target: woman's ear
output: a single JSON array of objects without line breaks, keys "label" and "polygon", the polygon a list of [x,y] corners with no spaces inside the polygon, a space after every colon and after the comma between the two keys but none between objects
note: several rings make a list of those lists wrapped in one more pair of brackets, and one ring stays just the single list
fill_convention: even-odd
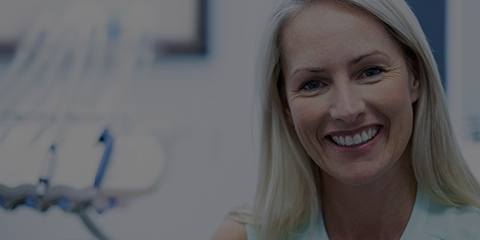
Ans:
[{"label": "woman's ear", "polygon": [[421,89],[420,82],[420,70],[419,72],[420,63],[417,57],[413,52],[414,51],[406,50],[407,54],[406,58],[406,62],[408,67],[409,73],[409,81],[410,97],[411,103],[414,103],[419,99],[420,95],[420,87]]},{"label": "woman's ear", "polygon": [[420,95],[420,85],[419,81],[417,77],[413,76],[413,73],[412,76],[409,82],[410,92],[411,103],[413,103],[417,101],[419,99]]}]

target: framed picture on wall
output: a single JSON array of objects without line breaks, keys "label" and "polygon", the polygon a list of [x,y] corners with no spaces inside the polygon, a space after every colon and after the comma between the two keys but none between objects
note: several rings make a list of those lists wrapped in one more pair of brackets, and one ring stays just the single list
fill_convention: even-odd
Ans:
[{"label": "framed picture on wall", "polygon": [[[112,11],[117,12],[128,20],[134,20],[126,23],[134,26],[144,24],[148,25],[148,29],[156,36],[155,45],[155,52],[160,57],[165,57],[183,55],[204,55],[207,51],[207,0],[163,0],[159,1],[151,0],[106,0],[104,1],[89,1],[95,4],[101,3]],[[19,45],[19,40],[29,31],[36,20],[41,14],[59,14],[74,3],[84,3],[88,1],[82,0],[81,2],[73,0],[2,0],[0,3],[0,57],[4,59],[13,57]]]}]

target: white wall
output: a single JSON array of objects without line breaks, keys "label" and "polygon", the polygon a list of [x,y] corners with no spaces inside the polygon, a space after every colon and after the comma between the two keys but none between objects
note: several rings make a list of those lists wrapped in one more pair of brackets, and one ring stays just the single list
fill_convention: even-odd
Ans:
[{"label": "white wall", "polygon": [[[172,158],[168,163],[168,167],[163,184],[158,192],[135,202],[127,209],[116,209],[96,219],[114,239],[164,239],[168,240],[209,239],[213,231],[230,208],[249,201],[253,195],[256,177],[256,163],[253,151],[252,116],[254,71],[259,41],[265,21],[271,10],[273,0],[245,0],[241,1],[227,0],[210,0],[210,54],[205,58],[179,59],[162,62],[151,79],[139,80],[136,91],[141,91],[144,107],[140,111],[159,120],[159,127],[169,128],[173,135],[170,151]],[[10,213],[0,210],[0,239],[92,239],[75,216],[64,215],[60,210],[53,210],[43,215],[24,208]]]},{"label": "white wall", "polygon": [[474,174],[480,179],[480,142],[473,141],[471,134],[473,129],[468,120],[470,116],[476,116],[480,117],[480,99],[478,93],[480,89],[480,82],[478,79],[478,70],[480,66],[478,59],[480,55],[480,48],[477,46],[480,41],[480,34],[478,26],[479,17],[476,10],[480,8],[480,2],[471,0],[448,0],[448,6],[449,22],[447,38],[448,46],[447,62],[448,70],[448,96],[453,123],[462,148],[469,164]]}]

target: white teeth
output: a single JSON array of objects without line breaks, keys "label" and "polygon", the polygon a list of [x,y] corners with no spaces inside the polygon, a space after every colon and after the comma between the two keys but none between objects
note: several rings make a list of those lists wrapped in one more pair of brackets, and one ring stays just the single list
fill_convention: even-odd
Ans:
[{"label": "white teeth", "polygon": [[361,143],[362,141],[362,137],[358,134],[357,133],[354,137],[354,143],[357,144]]},{"label": "white teeth", "polygon": [[345,138],[345,142],[347,146],[353,145],[354,144],[353,139],[351,136],[346,136]]},{"label": "white teeth", "polygon": [[369,140],[370,139],[369,134],[365,131],[363,131],[362,134],[362,141],[365,142]]},{"label": "white teeth", "polygon": [[339,142],[339,138],[341,137],[336,136],[332,136],[332,138],[335,142]]},{"label": "white teeth", "polygon": [[370,140],[374,137],[375,137],[378,131],[378,128],[370,128],[367,130],[365,130],[358,134],[356,134],[352,136],[332,136],[333,141],[339,145],[344,146],[349,146],[361,144],[366,142]]}]

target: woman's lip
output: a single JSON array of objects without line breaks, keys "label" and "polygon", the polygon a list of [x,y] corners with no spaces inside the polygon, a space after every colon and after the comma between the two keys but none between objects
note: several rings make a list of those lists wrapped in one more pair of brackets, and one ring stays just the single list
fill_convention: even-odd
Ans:
[{"label": "woman's lip", "polygon": [[367,152],[376,144],[377,144],[384,135],[384,128],[380,127],[378,131],[379,131],[375,137],[369,141],[363,144],[358,145],[351,147],[353,146],[341,146],[336,144],[330,140],[326,138],[324,140],[328,142],[328,145],[338,152],[355,152],[362,153]]},{"label": "woman's lip", "polygon": [[352,136],[356,134],[362,133],[365,130],[371,128],[377,128],[379,129],[383,127],[383,125],[379,124],[370,124],[365,126],[350,130],[345,130],[331,131],[327,133],[324,137],[333,136]]}]

